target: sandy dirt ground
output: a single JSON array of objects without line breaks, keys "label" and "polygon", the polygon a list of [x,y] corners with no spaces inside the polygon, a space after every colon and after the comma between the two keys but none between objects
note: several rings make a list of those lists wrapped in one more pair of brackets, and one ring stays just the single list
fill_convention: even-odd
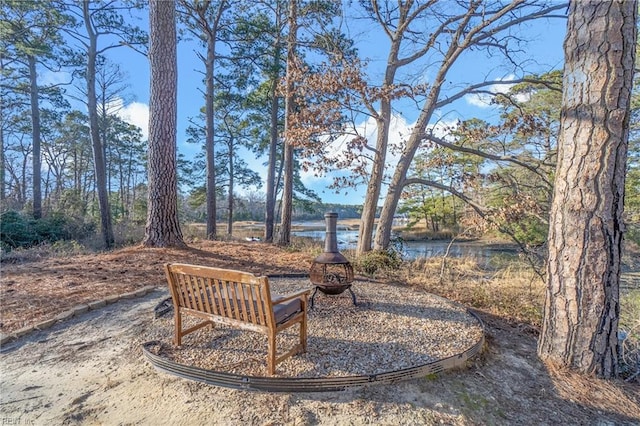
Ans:
[{"label": "sandy dirt ground", "polygon": [[[304,258],[286,251],[262,250],[251,244],[209,243],[180,251],[131,248],[106,254],[59,259],[21,260],[2,266],[2,331],[8,333],[39,322],[78,304],[151,285],[157,289],[142,297],[120,300],[7,342],[0,349],[0,425],[240,425],[334,425],[515,424],[640,425],[640,387],[618,381],[603,381],[549,368],[536,358],[536,337],[529,327],[513,326],[502,319],[478,312],[486,326],[486,349],[467,368],[392,385],[376,385],[328,393],[272,393],[232,390],[188,381],[157,372],[142,355],[141,347],[154,323],[154,307],[169,295],[164,287],[161,264],[166,261],[206,262],[259,272],[268,266],[268,273],[304,271],[307,267]],[[237,261],[239,253],[250,256]],[[30,303],[30,309],[21,309]]]},{"label": "sandy dirt ground", "polygon": [[[56,325],[47,330],[34,332],[3,347],[0,362],[2,377],[0,419],[1,424],[66,425],[204,425],[355,424],[411,425],[436,424],[636,424],[640,421],[639,389],[624,389],[604,383],[597,387],[567,373],[547,371],[535,356],[535,339],[529,336],[510,337],[519,331],[489,320],[487,327],[489,343],[483,356],[467,369],[393,385],[376,385],[333,393],[277,394],[226,389],[188,381],[157,372],[142,356],[140,347],[147,329],[154,320],[153,308],[168,294],[162,290],[134,300],[125,300]],[[611,401],[617,401],[617,407],[611,407]]]}]

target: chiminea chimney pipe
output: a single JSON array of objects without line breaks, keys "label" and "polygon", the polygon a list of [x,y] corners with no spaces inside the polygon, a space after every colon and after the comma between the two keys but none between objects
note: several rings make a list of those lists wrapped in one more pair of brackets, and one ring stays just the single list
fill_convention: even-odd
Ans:
[{"label": "chiminea chimney pipe", "polygon": [[337,232],[336,230],[338,213],[329,212],[325,214],[326,229],[325,240],[325,245],[324,252],[317,257],[314,262],[322,264],[349,264],[348,259],[338,251],[337,242]]},{"label": "chiminea chimney pipe", "polygon": [[325,247],[324,249],[325,253],[338,253],[337,240],[337,220],[338,214],[334,212],[328,212],[324,214],[326,224],[325,241]]}]

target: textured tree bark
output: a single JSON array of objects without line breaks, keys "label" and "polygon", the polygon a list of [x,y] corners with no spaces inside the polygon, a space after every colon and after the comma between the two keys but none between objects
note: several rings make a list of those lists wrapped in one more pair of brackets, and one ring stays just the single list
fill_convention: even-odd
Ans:
[{"label": "textured tree bark", "polygon": [[565,41],[565,62],[563,104],[558,152],[558,160],[549,232],[548,284],[542,332],[538,344],[538,354],[543,360],[588,374],[609,378],[617,376],[619,349],[618,340],[620,255],[624,226],[622,221],[630,104],[635,56],[637,2],[624,0],[573,1],[570,5],[567,37]]},{"label": "textured tree bark", "polygon": [[114,238],[107,187],[106,166],[104,148],[100,136],[97,106],[96,90],[95,83],[96,85],[97,35],[92,24],[92,19],[89,7],[89,1],[83,1],[83,16],[87,33],[89,40],[87,52],[87,68],[86,72],[87,90],[87,108],[88,112],[93,153],[95,178],[101,222],[101,230],[106,248],[111,248],[114,243]]},{"label": "textured tree bark", "polygon": [[151,73],[149,140],[148,139],[148,204],[147,221],[143,245],[149,247],[185,246],[178,220],[177,201],[177,165],[176,144],[177,122],[177,70],[175,12],[175,2],[159,0],[151,0],[149,5],[150,38],[149,57]]},{"label": "textured tree bark", "polygon": [[[380,112],[376,118],[377,132],[376,144],[370,178],[368,183],[360,221],[356,254],[359,256],[371,250],[372,246],[375,219],[384,176],[386,168],[386,156],[388,149],[392,110],[390,98],[386,97],[380,100]],[[400,49],[401,38],[397,37],[392,42],[387,61],[383,86],[388,88],[393,85],[398,66],[398,57]],[[404,8],[409,7],[405,4]]]},{"label": "textured tree bark", "polygon": [[[264,240],[269,243],[273,242],[275,218],[276,194],[276,168],[278,140],[278,111],[279,99],[277,95],[277,79],[274,79],[270,93],[272,97],[270,120],[271,124],[270,131],[269,154],[266,188],[265,219],[265,229]],[[280,56],[276,53],[276,57]]]},{"label": "textured tree bark", "polygon": [[207,35],[206,83],[206,103],[205,107],[206,123],[206,155],[207,173],[206,196],[206,210],[207,214],[206,235],[207,239],[211,240],[215,239],[217,232],[216,183],[215,164],[214,115],[214,74],[216,37],[215,32]]},{"label": "textured tree bark", "polygon": [[432,116],[439,96],[442,85],[444,84],[446,75],[451,65],[460,52],[452,49],[449,56],[449,60],[443,64],[433,83],[432,88],[420,114],[414,126],[414,130],[408,140],[405,148],[397,163],[396,168],[390,182],[381,212],[375,237],[374,250],[382,250],[388,248],[390,242],[393,220],[403,189],[406,183],[406,176],[417,150],[422,142],[429,120]]},{"label": "textured tree bark", "polygon": [[[5,178],[6,174],[5,163],[5,156],[4,137],[3,126],[0,126],[0,201],[6,200],[6,185]],[[3,113],[3,108],[0,102],[0,122],[3,122],[4,118]]]},{"label": "textured tree bark", "polygon": [[[294,164],[294,150],[289,137],[285,136],[284,156],[283,160],[284,164],[284,182],[281,211],[281,219],[277,245],[288,245],[290,242],[293,206]],[[290,119],[294,110],[293,87],[293,79],[291,75],[291,68],[294,64],[296,55],[295,48],[297,41],[297,0],[292,0],[289,6],[289,30],[287,58],[286,94],[285,107],[285,135],[289,127]]]},{"label": "textured tree bark", "polygon": [[33,161],[33,218],[38,219],[42,218],[42,199],[41,160],[41,149],[40,114],[39,108],[36,61],[35,56],[29,55],[28,58],[30,85],[30,95],[32,127]]},{"label": "textured tree bark", "polygon": [[229,182],[228,193],[227,206],[228,210],[227,227],[227,235],[232,237],[233,227],[234,201],[234,157],[233,152],[234,138],[230,136],[229,147]]},{"label": "textured tree bark", "polygon": [[390,105],[388,101],[381,103],[381,116],[378,120],[377,128],[378,132],[376,143],[376,150],[372,164],[371,175],[367,188],[360,221],[356,252],[358,256],[363,254],[371,250],[373,237],[375,218],[385,170],[385,165],[390,123]]}]

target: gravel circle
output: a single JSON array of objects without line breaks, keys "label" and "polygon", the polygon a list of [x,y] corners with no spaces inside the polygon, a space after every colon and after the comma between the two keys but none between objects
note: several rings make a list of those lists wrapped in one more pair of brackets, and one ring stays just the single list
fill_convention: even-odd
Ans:
[{"label": "gravel circle", "polygon": [[[484,336],[481,324],[460,305],[408,285],[383,283],[357,279],[351,288],[356,295],[358,304],[354,306],[348,290],[339,295],[316,294],[314,308],[309,310],[307,352],[292,357],[276,365],[276,377],[291,377],[304,378],[349,376],[375,374],[419,366],[462,353],[478,342]],[[226,373],[250,376],[268,376],[266,364],[267,340],[263,334],[218,325],[214,328],[206,327],[184,337],[181,348],[171,345],[174,323],[172,313],[155,320],[142,337],[148,340],[158,340],[163,343],[159,354],[175,362]],[[271,293],[284,294],[303,289],[314,289],[307,278],[270,278]],[[277,343],[279,352],[291,347],[298,340],[298,325],[278,334]],[[183,317],[183,323],[186,328],[193,323],[189,317]]]}]

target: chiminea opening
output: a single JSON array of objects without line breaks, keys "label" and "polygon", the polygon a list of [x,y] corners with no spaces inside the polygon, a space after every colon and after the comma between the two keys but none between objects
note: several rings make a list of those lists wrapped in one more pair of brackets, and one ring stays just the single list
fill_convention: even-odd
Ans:
[{"label": "chiminea opening", "polygon": [[338,214],[333,212],[329,212],[325,214],[326,230],[324,252],[314,259],[310,272],[310,281],[315,285],[315,289],[311,297],[310,304],[312,308],[314,303],[314,298],[318,290],[325,294],[332,295],[340,294],[346,290],[350,292],[353,304],[356,305],[356,298],[351,288],[354,277],[353,268],[349,261],[338,251],[337,242],[337,220]]}]

